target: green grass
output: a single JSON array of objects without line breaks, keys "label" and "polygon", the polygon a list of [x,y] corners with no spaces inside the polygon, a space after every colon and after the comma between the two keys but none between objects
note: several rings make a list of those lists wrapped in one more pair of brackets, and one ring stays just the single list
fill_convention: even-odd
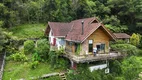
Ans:
[{"label": "green grass", "polygon": [[14,34],[11,35],[16,36],[19,38],[37,38],[45,36],[44,35],[44,30],[46,29],[46,25],[42,24],[24,24],[22,25],[13,27],[8,30]]},{"label": "green grass", "polygon": [[[3,80],[10,80],[11,77],[11,80],[15,80],[18,79],[23,78],[27,80],[31,77],[36,77],[40,76],[44,74],[52,73],[53,72],[59,72],[59,70],[52,69],[50,65],[51,64],[45,63],[40,63],[36,69],[31,69],[26,61],[25,63],[10,61],[6,61],[6,63],[4,71]],[[51,80],[56,78],[56,79],[60,80],[61,79],[57,76],[53,77],[52,77],[48,79],[44,79],[47,80]]]}]

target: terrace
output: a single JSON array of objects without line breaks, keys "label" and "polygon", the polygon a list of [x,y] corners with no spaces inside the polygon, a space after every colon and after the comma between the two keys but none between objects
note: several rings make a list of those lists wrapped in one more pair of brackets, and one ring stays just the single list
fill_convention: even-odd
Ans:
[{"label": "terrace", "polygon": [[124,55],[123,55],[119,52],[109,52],[111,53],[103,54],[96,54],[96,56],[92,55],[94,54],[84,55],[76,55],[71,53],[67,53],[63,56],[77,63],[81,63],[90,62],[97,61],[106,60],[110,60],[119,59],[124,57]]}]

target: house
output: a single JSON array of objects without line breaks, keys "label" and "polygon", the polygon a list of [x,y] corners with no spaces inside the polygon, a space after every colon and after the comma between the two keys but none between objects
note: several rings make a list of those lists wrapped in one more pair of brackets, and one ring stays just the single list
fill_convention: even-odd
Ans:
[{"label": "house", "polygon": [[130,39],[130,35],[129,35],[125,33],[113,33],[115,36],[117,40],[123,40],[129,42]]},{"label": "house", "polygon": [[62,47],[64,48],[66,53],[64,56],[70,60],[72,65],[72,67],[76,67],[76,63],[79,63],[90,62],[102,60],[115,59],[121,57],[121,55],[120,53],[110,52],[109,42],[115,40],[115,38],[114,34],[110,32],[107,28],[94,17],[90,18],[88,18],[75,20],[68,23],[56,22],[48,22],[48,25],[46,29],[45,33],[48,37],[49,34],[49,39],[51,46],[57,48],[55,49],[59,49]]},{"label": "house", "polygon": [[66,42],[65,40],[66,36],[70,30],[71,28],[72,23],[67,23],[53,22],[48,22],[48,27],[46,28],[46,32],[45,32],[48,37],[49,34],[49,41],[51,45],[51,47],[55,47],[53,48],[60,50],[58,49],[65,48]]}]

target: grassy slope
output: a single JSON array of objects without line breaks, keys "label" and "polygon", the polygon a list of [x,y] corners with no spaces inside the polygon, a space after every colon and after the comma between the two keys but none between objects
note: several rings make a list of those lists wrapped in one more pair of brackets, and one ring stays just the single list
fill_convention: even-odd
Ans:
[{"label": "grassy slope", "polygon": [[18,37],[19,38],[38,38],[43,36],[44,35],[44,31],[43,31],[46,27],[46,25],[42,24],[24,24],[22,25],[10,28],[9,31],[14,33],[13,34],[13,35]]},{"label": "grassy slope", "polygon": [[[25,63],[10,61],[6,61],[6,64],[4,70],[3,80],[10,80],[11,77],[11,80],[17,80],[15,79],[25,78],[26,80],[30,80],[27,78],[32,77],[36,77],[41,76],[41,75],[50,73],[54,72],[58,72],[61,70],[57,69],[59,70],[53,70],[50,66],[50,64],[46,63],[40,63],[36,69],[30,69],[29,65],[27,64],[29,63]],[[44,34],[43,29],[47,28],[46,27],[46,25],[42,24],[26,24],[18,26],[8,29],[10,30],[7,30],[13,33],[13,34],[11,35],[16,36],[19,38],[38,38],[43,37]],[[59,76],[54,76],[56,77],[51,77],[47,79],[44,80],[61,80]]]},{"label": "grassy slope", "polygon": [[[58,72],[60,70],[53,70],[50,66],[50,64],[46,63],[40,63],[36,69],[30,69],[29,65],[26,63],[15,62],[11,61],[7,61],[5,67],[4,71],[3,80],[10,80],[10,78],[13,80],[19,79],[22,78],[26,78],[26,80],[30,77],[34,77],[41,76],[41,75],[50,73],[54,72]],[[60,77],[56,76],[56,79]]]}]

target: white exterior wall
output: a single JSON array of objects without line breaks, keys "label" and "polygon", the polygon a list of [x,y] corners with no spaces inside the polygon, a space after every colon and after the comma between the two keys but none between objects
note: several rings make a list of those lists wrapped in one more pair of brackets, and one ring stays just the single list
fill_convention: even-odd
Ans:
[{"label": "white exterior wall", "polygon": [[[65,38],[56,38],[56,45],[55,45],[58,49],[59,50],[61,48],[63,48],[64,50],[66,43],[64,39]],[[53,39],[56,37],[52,35],[52,30],[50,30],[49,36],[49,40],[50,44],[53,44]]]},{"label": "white exterior wall", "polygon": [[56,43],[58,50],[61,48],[65,49],[66,42],[65,42],[64,38],[56,38]]},{"label": "white exterior wall", "polygon": [[54,36],[52,34],[52,30],[50,30],[49,36],[49,40],[50,44],[53,44],[53,40]]},{"label": "white exterior wall", "polygon": [[100,64],[102,65],[97,65],[89,67],[89,68],[91,72],[95,70],[107,68],[107,64]]}]

